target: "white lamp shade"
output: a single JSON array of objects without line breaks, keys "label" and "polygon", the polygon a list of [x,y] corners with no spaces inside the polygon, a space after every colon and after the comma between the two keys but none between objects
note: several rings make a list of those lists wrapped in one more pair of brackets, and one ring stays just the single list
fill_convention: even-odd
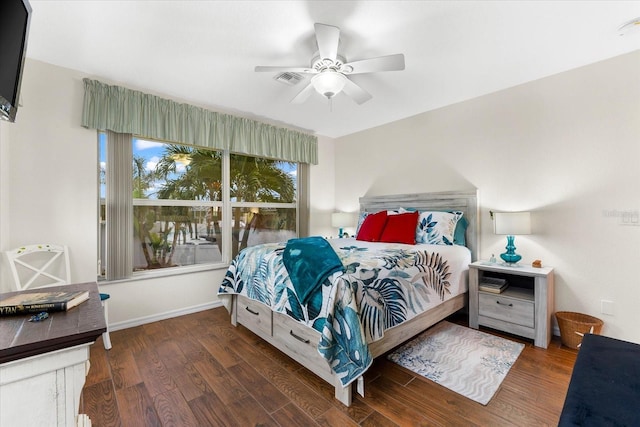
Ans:
[{"label": "white lamp shade", "polygon": [[339,212],[337,213],[332,213],[331,217],[331,221],[332,227],[339,228],[348,227],[353,225],[354,221],[353,214],[349,213]]},{"label": "white lamp shade", "polygon": [[337,72],[327,71],[316,75],[312,78],[311,82],[317,92],[326,97],[331,98],[340,92],[344,88],[347,78],[342,74]]},{"label": "white lamp shade", "polygon": [[502,235],[526,235],[531,234],[530,212],[504,212],[502,213],[494,213],[494,233]]}]

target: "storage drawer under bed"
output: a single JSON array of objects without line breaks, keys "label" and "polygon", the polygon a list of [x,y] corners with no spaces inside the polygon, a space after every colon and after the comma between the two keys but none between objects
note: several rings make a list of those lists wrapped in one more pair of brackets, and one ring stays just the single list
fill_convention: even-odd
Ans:
[{"label": "storage drawer under bed", "polygon": [[260,302],[252,300],[242,297],[238,297],[236,302],[237,306],[237,321],[249,329],[256,332],[259,331],[269,336],[273,336],[273,327],[272,312],[270,308]]},{"label": "storage drawer under bed", "polygon": [[332,372],[329,366],[319,353],[317,348],[321,337],[321,334],[313,329],[287,317],[286,315],[279,313],[273,313],[274,317],[273,328],[273,338],[281,344],[280,349],[318,375],[330,381]]},{"label": "storage drawer under bed", "polygon": [[317,348],[321,334],[311,328],[289,319],[279,313],[275,313],[276,319],[274,323],[273,332],[274,337],[283,343],[289,348],[294,349],[301,354],[309,358],[318,354]]}]

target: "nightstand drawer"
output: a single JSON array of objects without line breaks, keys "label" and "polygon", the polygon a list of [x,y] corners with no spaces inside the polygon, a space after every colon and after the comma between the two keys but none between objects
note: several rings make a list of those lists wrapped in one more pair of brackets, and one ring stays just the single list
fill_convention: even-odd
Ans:
[{"label": "nightstand drawer", "polygon": [[485,293],[479,292],[479,315],[492,318],[532,328],[535,326],[534,317],[534,305],[532,301],[523,300],[506,296]]}]

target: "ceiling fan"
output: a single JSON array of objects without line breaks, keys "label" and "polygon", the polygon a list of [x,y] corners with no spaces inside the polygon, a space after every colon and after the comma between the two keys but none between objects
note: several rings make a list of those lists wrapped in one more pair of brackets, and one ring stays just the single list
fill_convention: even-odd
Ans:
[{"label": "ceiling fan", "polygon": [[371,99],[372,95],[348,78],[349,75],[385,71],[405,70],[404,54],[397,54],[349,62],[338,51],[340,32],[338,27],[317,23],[314,25],[318,51],[312,59],[310,67],[262,66],[255,66],[255,72],[291,72],[312,75],[311,82],[296,95],[290,102],[295,103],[302,103],[307,100],[314,90],[331,101],[334,96],[341,92],[352,98],[357,104],[361,104]]}]

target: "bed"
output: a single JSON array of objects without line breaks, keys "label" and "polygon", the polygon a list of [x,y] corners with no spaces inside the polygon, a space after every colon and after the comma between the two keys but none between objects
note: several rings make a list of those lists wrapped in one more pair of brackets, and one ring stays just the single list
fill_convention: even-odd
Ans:
[{"label": "bed", "polygon": [[[446,244],[418,244],[365,242],[354,239],[321,239],[314,237],[247,248],[233,260],[217,294],[231,314],[232,325],[241,324],[334,386],[336,398],[347,406],[351,405],[353,384],[357,384],[359,392],[364,394],[362,376],[374,359],[466,306],[468,264],[476,259],[478,248],[478,216],[477,193],[473,191],[447,192],[371,197],[360,198],[361,215],[413,213],[424,221],[426,211],[433,212],[434,218],[443,218],[452,212],[465,218],[466,226],[462,238],[464,245],[456,244],[442,237]],[[329,251],[315,253],[298,265],[309,266],[316,260],[337,257],[339,268],[317,265],[327,274],[315,276],[300,274],[288,264],[288,258],[301,251],[291,243],[325,246],[318,250]],[[389,222],[399,220],[401,216],[389,215]],[[301,284],[305,280],[315,283],[311,288]],[[429,216],[428,225],[438,223]]]}]

